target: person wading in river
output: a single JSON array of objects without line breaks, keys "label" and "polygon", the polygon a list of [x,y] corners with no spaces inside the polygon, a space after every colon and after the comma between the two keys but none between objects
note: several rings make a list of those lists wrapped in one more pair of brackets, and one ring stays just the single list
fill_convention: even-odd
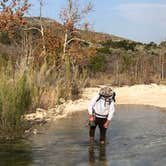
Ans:
[{"label": "person wading in river", "polygon": [[99,127],[100,131],[100,142],[101,144],[105,144],[105,140],[107,128],[109,127],[111,120],[115,111],[114,105],[115,99],[115,93],[112,89],[111,87],[107,86],[100,89],[99,94],[93,97],[88,108],[89,117],[89,121],[90,131],[89,129],[90,142],[94,142],[95,130],[97,126]]}]

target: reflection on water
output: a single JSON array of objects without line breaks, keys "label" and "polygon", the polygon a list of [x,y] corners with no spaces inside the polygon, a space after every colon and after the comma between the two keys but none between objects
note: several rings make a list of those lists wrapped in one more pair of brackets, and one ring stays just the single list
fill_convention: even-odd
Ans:
[{"label": "reflection on water", "polygon": [[133,105],[128,106],[123,105],[119,105],[115,116],[107,133],[107,143],[104,147],[99,145],[99,132],[97,129],[96,138],[96,142],[93,144],[89,144],[88,127],[86,127],[87,119],[87,113],[86,111],[74,114],[65,119],[61,119],[51,124],[48,124],[41,128],[39,128],[40,134],[35,136],[29,140],[30,146],[24,144],[4,145],[0,145],[0,166],[47,166],[119,166],[165,166],[166,160],[166,112],[160,111],[154,107],[137,106]]},{"label": "reflection on water", "polygon": [[[95,147],[92,143],[89,147],[89,166],[95,166],[96,162],[97,163],[103,166],[109,166],[107,159],[106,152],[106,147],[107,146],[103,145],[98,146],[98,148],[95,148]],[[95,150],[97,149],[97,151]]]},{"label": "reflection on water", "polygon": [[32,162],[32,152],[30,146],[24,143],[23,141],[20,141],[16,143],[12,143],[0,144],[0,166],[29,166]]}]

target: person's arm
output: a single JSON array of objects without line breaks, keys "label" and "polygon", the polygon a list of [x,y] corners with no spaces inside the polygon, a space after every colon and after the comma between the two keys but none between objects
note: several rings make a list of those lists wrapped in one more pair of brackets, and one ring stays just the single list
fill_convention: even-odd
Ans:
[{"label": "person's arm", "polygon": [[110,107],[109,112],[106,123],[104,125],[105,128],[108,128],[112,118],[115,111],[114,102],[112,100]]},{"label": "person's arm", "polygon": [[95,106],[96,102],[97,98],[98,100],[99,95],[95,95],[97,96],[94,96],[90,102],[90,103],[88,107],[89,119],[92,119],[93,117],[93,107]]}]

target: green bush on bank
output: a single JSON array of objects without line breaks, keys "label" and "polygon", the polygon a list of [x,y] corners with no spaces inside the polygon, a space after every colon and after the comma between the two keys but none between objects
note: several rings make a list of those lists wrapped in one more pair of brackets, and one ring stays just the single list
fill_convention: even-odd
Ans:
[{"label": "green bush on bank", "polygon": [[94,73],[95,73],[100,71],[101,72],[105,70],[107,61],[106,58],[107,57],[103,54],[97,54],[95,57],[91,58],[90,62],[88,66],[89,70],[93,72]]},{"label": "green bush on bank", "polygon": [[24,125],[22,117],[30,107],[32,102],[31,95],[31,88],[29,83],[27,77],[26,73],[23,74],[12,79],[1,73],[0,82],[0,132],[1,138],[9,139],[13,139],[17,137],[20,137],[23,131]]},{"label": "green bush on bank", "polygon": [[8,45],[12,44],[11,43],[11,41],[7,32],[0,32],[0,43]]}]

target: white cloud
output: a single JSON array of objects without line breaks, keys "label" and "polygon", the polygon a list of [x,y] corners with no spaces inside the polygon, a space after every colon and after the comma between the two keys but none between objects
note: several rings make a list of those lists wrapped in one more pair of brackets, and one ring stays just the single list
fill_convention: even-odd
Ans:
[{"label": "white cloud", "polygon": [[118,6],[115,8],[118,13],[122,16],[128,20],[133,22],[136,23],[155,24],[166,25],[166,4],[154,3],[134,3],[132,4],[122,4]]}]

